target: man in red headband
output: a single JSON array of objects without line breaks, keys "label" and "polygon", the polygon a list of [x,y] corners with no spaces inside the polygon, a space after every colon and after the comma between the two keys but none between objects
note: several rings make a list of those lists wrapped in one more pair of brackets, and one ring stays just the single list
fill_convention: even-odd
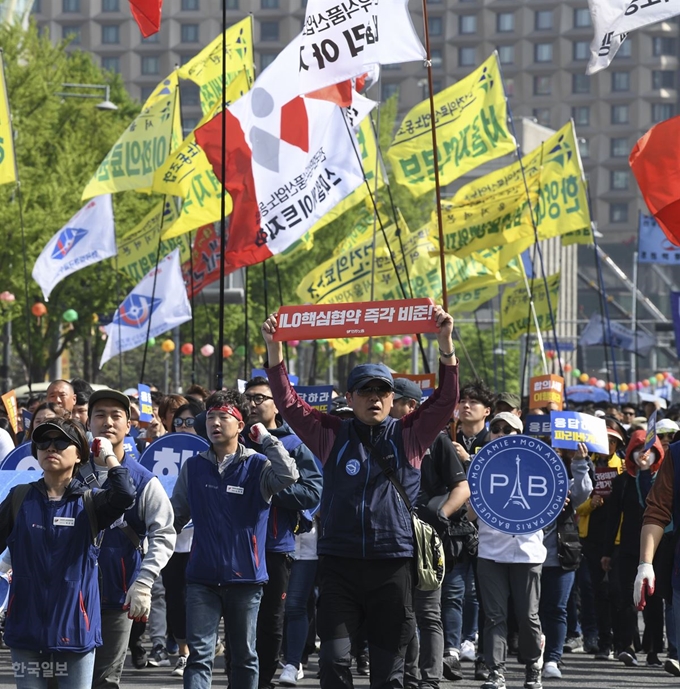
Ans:
[{"label": "man in red headband", "polygon": [[178,532],[192,519],[194,526],[194,541],[186,575],[187,641],[190,653],[184,675],[184,687],[210,687],[215,646],[220,618],[224,617],[226,630],[230,645],[232,665],[232,685],[241,689],[258,689],[258,659],[256,651],[256,625],[262,589],[268,578],[265,561],[266,528],[272,496],[295,482],[299,475],[296,464],[278,439],[270,434],[262,424],[255,424],[250,431],[250,439],[262,448],[261,453],[243,446],[238,440],[248,418],[248,406],[243,395],[232,389],[214,392],[206,401],[206,430],[211,446],[209,450],[187,460],[182,466],[171,500],[175,514],[175,527]]}]

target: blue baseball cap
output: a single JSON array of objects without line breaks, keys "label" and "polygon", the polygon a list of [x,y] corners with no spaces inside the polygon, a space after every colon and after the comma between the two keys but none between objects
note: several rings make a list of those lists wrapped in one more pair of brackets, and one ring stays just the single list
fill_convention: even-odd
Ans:
[{"label": "blue baseball cap", "polygon": [[355,367],[351,372],[348,378],[347,385],[348,392],[352,392],[364,386],[372,380],[377,380],[383,382],[393,389],[394,387],[394,381],[391,373],[385,365],[381,364],[362,364]]}]

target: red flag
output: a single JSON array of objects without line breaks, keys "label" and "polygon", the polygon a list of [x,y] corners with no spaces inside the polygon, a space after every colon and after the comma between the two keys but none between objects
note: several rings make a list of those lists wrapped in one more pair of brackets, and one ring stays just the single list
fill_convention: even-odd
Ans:
[{"label": "red flag", "polygon": [[163,0],[129,0],[132,15],[138,25],[142,35],[146,38],[158,32],[160,28],[162,4]]},{"label": "red flag", "polygon": [[636,144],[629,157],[630,166],[635,176],[647,206],[669,239],[676,244],[680,244],[680,154],[677,146],[680,141],[680,115],[653,126]]}]

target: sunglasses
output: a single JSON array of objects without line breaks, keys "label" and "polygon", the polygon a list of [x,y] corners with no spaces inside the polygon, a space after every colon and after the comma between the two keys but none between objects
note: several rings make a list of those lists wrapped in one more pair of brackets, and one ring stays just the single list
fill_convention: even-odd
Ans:
[{"label": "sunglasses", "polygon": [[183,426],[190,428],[194,427],[195,423],[195,418],[191,417],[185,419],[177,418],[173,419],[173,426],[177,428]]},{"label": "sunglasses", "polygon": [[251,395],[245,394],[245,397],[248,402],[254,404],[255,406],[259,406],[266,400],[273,400],[272,396],[261,394],[255,394]]},{"label": "sunglasses", "polygon": [[667,440],[672,440],[675,435],[675,433],[660,433],[656,435],[660,440],[669,439]]},{"label": "sunglasses", "polygon": [[42,441],[34,441],[37,448],[43,451],[48,449],[52,446],[58,451],[62,451],[71,445],[75,445],[75,442],[69,439],[62,437],[56,438],[48,438]]},{"label": "sunglasses", "polygon": [[355,391],[361,397],[369,397],[375,395],[382,399],[386,398],[390,394],[393,392],[391,388],[385,387],[378,387],[372,386],[370,387],[366,386]]},{"label": "sunglasses", "polygon": [[633,411],[624,411],[623,410],[622,415],[627,416],[635,416],[635,412]]},{"label": "sunglasses", "polygon": [[518,430],[508,425],[503,426],[495,424],[490,427],[490,431],[495,434],[501,433],[506,434],[511,434]]}]

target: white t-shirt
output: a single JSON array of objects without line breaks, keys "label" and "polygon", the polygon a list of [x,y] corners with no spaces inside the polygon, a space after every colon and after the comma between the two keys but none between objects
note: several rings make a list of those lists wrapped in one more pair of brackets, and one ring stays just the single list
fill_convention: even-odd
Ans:
[{"label": "white t-shirt", "polygon": [[316,523],[315,520],[310,531],[305,533],[299,534],[295,536],[295,547],[294,560],[318,560],[317,549],[317,543],[318,537]]},{"label": "white t-shirt", "polygon": [[543,543],[543,530],[530,534],[522,534],[512,535],[496,530],[478,519],[479,538],[478,557],[502,563],[515,563],[542,564],[545,560],[547,551]]}]

